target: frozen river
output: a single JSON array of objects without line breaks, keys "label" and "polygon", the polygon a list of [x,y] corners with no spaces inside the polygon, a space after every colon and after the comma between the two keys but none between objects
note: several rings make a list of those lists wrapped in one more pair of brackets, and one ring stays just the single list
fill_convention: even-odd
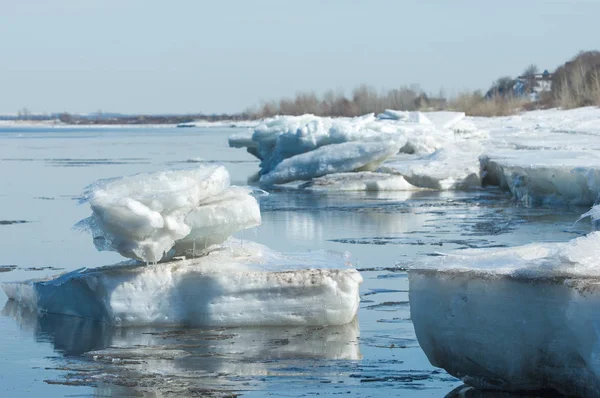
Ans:
[{"label": "frozen river", "polygon": [[[358,318],[350,325],[329,327],[199,329],[167,328],[116,328],[71,317],[51,315],[41,317],[8,301],[0,290],[0,353],[0,396],[134,396],[149,393],[195,396],[308,396],[312,395],[442,397],[463,383],[431,365],[418,345],[410,318],[406,266],[418,259],[455,249],[512,246],[533,242],[566,241],[590,231],[589,221],[572,224],[587,208],[525,208],[501,191],[492,189],[472,192],[322,193],[280,191],[261,198],[262,226],[236,235],[287,253],[319,249],[351,253],[351,261],[364,277]],[[89,235],[71,228],[75,222],[89,215],[89,206],[76,203],[86,185],[98,179],[161,169],[195,167],[200,161],[222,164],[230,171],[233,184],[244,185],[247,177],[256,171],[259,164],[249,153],[227,147],[228,135],[238,130],[229,128],[36,129],[28,128],[0,128],[0,282],[48,276],[82,267],[93,267],[122,261],[117,253],[96,251]]]}]

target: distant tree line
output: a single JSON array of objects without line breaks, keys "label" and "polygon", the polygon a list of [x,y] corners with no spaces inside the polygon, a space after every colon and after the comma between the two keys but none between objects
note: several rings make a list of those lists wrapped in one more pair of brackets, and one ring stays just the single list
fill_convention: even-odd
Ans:
[{"label": "distant tree line", "polygon": [[403,87],[381,92],[366,84],[362,84],[351,92],[351,96],[347,97],[343,91],[330,90],[319,96],[313,92],[300,92],[293,98],[285,98],[275,101],[264,102],[256,108],[250,109],[245,112],[255,118],[261,118],[284,114],[289,115],[299,115],[308,113],[320,116],[332,116],[336,117],[343,116],[349,117],[362,115],[372,112],[378,113],[388,109],[416,110],[421,109],[444,109],[446,100],[440,97],[433,97],[426,94],[416,85]]},{"label": "distant tree line", "polygon": [[564,108],[571,108],[594,105],[600,106],[600,51],[589,51],[587,52],[581,52],[575,57],[558,68],[553,75],[552,86],[552,91],[556,104]]},{"label": "distant tree line", "polygon": [[485,93],[479,90],[461,93],[451,98],[447,98],[441,93],[436,96],[428,95],[416,85],[402,87],[386,91],[378,91],[370,86],[363,84],[354,89],[349,97],[342,91],[329,90],[320,97],[313,92],[299,92],[295,97],[263,102],[257,107],[249,109],[245,113],[254,119],[280,115],[299,115],[307,113],[323,116],[357,116],[373,112],[380,113],[386,109],[405,110],[447,110],[462,111],[472,116],[500,116],[513,114],[523,110],[540,109],[553,107],[570,108],[593,105],[600,106],[600,51],[588,51],[580,53],[563,65],[559,66],[554,73],[540,74],[537,66],[533,64],[526,67],[522,74],[516,78],[505,76],[496,79]]}]

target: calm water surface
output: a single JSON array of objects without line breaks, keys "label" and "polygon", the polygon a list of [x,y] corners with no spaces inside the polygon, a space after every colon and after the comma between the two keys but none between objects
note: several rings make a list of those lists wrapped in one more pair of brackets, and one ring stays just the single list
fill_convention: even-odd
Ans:
[{"label": "calm water surface", "polygon": [[[361,306],[356,322],[340,327],[249,328],[193,329],[171,328],[117,328],[72,317],[51,315],[40,316],[9,301],[0,293],[0,397],[59,396],[250,396],[309,396],[313,395],[443,397],[461,384],[458,380],[431,366],[418,345],[410,318],[407,275],[403,267],[420,258],[455,249],[517,245],[537,241],[564,241],[589,231],[589,223],[572,224],[585,208],[529,209],[516,205],[503,193],[493,189],[467,193],[379,193],[312,194],[281,191],[262,198],[263,226],[237,235],[283,251],[302,251],[320,249],[351,253],[354,266],[360,270],[365,280],[361,288]],[[0,129],[0,282],[47,276],[85,266],[92,267],[121,261],[120,255],[96,251],[89,235],[72,229],[74,223],[90,214],[88,206],[76,204],[79,195],[86,185],[98,179],[169,168],[188,168],[205,161],[226,165],[235,184],[245,184],[246,178],[258,170],[258,162],[244,151],[227,148],[227,137],[240,129],[22,129]]]}]

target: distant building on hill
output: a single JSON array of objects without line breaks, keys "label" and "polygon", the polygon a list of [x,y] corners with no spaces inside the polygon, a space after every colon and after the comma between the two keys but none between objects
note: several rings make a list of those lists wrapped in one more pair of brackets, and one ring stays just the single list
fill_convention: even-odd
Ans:
[{"label": "distant building on hill", "polygon": [[515,79],[504,78],[499,80],[486,94],[486,98],[490,99],[496,96],[503,96],[511,95],[515,97],[529,97],[531,101],[536,101],[540,100],[540,95],[545,92],[550,92],[552,85],[552,73],[545,69],[543,73],[519,76]]}]

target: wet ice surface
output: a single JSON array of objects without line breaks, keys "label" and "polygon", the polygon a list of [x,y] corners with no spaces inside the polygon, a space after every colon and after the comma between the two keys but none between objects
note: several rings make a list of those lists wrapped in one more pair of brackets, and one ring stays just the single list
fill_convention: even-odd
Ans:
[{"label": "wet ice surface", "polygon": [[[418,345],[410,318],[406,265],[414,259],[462,248],[510,246],[543,241],[565,241],[590,231],[589,219],[572,224],[587,208],[526,208],[516,204],[508,195],[495,189],[475,192],[319,193],[279,191],[261,199],[263,226],[237,234],[285,253],[319,249],[352,253],[351,260],[364,277],[359,314],[355,322],[344,326],[328,327],[193,329],[179,328],[114,328],[75,318],[55,316],[40,317],[8,301],[0,317],[0,392],[1,396],[134,395],[150,392],[172,395],[310,396],[315,395],[441,397],[463,384],[440,369],[433,368]],[[0,168],[0,182],[5,188],[0,196],[0,220],[27,220],[31,223],[7,225],[0,228],[0,282],[52,275],[84,266],[93,267],[121,261],[117,253],[97,252],[86,235],[70,229],[73,223],[89,214],[88,207],[75,204],[82,189],[92,180],[173,167],[195,167],[199,161],[223,164],[231,171],[232,182],[241,185],[258,166],[250,155],[227,147],[228,129],[95,130],[80,132],[22,130],[0,132]],[[68,167],[56,159],[76,159]],[[468,391],[464,396],[482,396]]]}]

